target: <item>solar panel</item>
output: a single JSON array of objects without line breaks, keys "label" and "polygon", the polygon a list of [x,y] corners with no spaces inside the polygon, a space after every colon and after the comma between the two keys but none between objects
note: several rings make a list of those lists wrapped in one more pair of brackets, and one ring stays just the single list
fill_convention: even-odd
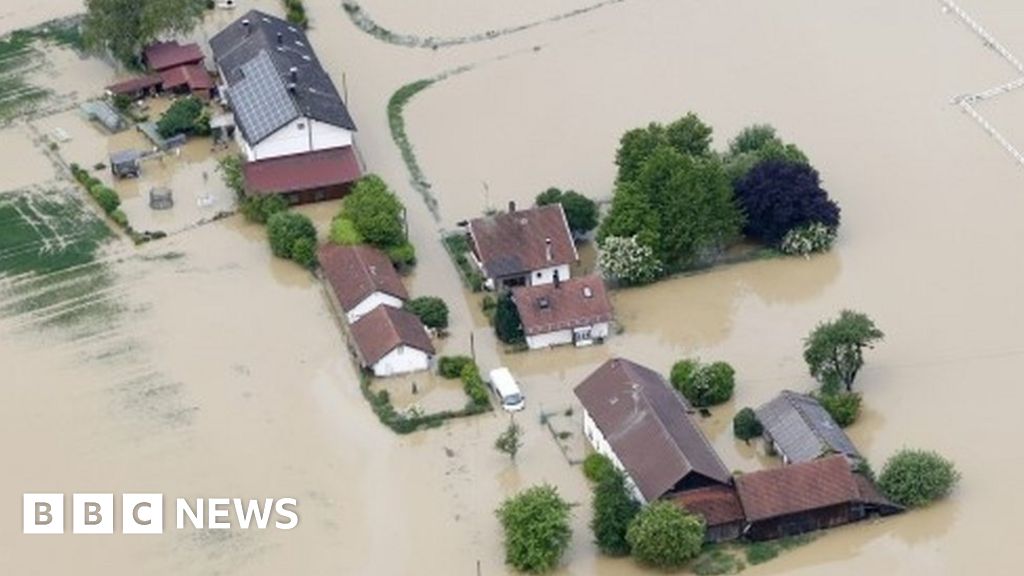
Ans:
[{"label": "solar panel", "polygon": [[251,143],[259,142],[299,116],[299,112],[274,66],[268,53],[262,49],[259,54],[242,67],[244,79],[231,88],[231,103],[235,110],[236,120]]}]

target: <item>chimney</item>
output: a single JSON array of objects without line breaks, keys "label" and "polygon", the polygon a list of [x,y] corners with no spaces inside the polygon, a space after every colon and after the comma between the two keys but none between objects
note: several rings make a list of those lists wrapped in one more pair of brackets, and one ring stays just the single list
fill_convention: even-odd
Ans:
[{"label": "chimney", "polygon": [[545,256],[547,261],[550,262],[553,260],[552,246],[552,242],[550,237],[545,238]]},{"label": "chimney", "polygon": [[277,32],[276,36],[277,40],[277,44],[279,47],[284,45],[283,44],[283,33],[279,32]]},{"label": "chimney", "polygon": [[510,214],[516,212],[516,204],[514,200],[513,201],[509,201],[508,206],[508,211]]},{"label": "chimney", "polygon": [[297,84],[298,78],[298,68],[293,66],[289,69],[290,74],[290,78],[293,85]]},{"label": "chimney", "polygon": [[290,93],[294,95],[296,93],[297,87],[295,83],[289,83],[287,87],[287,88],[289,92]]},{"label": "chimney", "polygon": [[250,32],[250,21],[246,18],[247,19],[243,19],[241,23],[244,31],[245,36],[248,37]]},{"label": "chimney", "polygon": [[553,282],[555,290],[560,288],[561,281],[559,273],[557,269],[553,272]]}]

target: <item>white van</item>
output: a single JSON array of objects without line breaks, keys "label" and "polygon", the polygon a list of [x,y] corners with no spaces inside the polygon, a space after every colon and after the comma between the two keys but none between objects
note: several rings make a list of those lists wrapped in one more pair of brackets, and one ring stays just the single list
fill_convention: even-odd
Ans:
[{"label": "white van", "polygon": [[517,383],[509,370],[505,367],[499,367],[489,372],[490,383],[491,387],[500,400],[504,410],[511,412],[520,411],[525,407],[525,399]]}]

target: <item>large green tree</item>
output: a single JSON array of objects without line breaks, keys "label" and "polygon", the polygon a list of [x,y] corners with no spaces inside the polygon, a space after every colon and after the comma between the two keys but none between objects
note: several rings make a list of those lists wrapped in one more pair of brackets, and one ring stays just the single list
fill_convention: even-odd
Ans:
[{"label": "large green tree", "polygon": [[563,190],[552,187],[538,195],[535,201],[536,205],[541,206],[558,203],[562,205],[569,228],[576,237],[584,236],[597,226],[599,217],[599,210],[597,204],[589,198],[573,190]]},{"label": "large green tree", "polygon": [[796,145],[787,143],[777,136],[775,128],[767,124],[755,124],[745,128],[730,142],[729,147],[723,158],[726,172],[731,182],[735,183],[748,173],[755,165],[767,160],[775,160],[798,164],[809,164],[806,156]]},{"label": "large green tree", "polygon": [[516,306],[510,295],[508,293],[499,296],[495,311],[494,322],[494,326],[497,337],[503,342],[509,344],[517,344],[523,342],[525,338],[520,315]]},{"label": "large green tree", "polygon": [[118,60],[129,66],[139,66],[142,49],[147,45],[165,35],[180,35],[190,32],[201,20],[207,4],[207,0],[85,0],[86,14],[83,24],[83,39],[87,47],[96,52],[108,52]]},{"label": "large green tree", "polygon": [[339,216],[350,221],[358,233],[366,242],[381,248],[388,248],[404,244],[406,240],[403,217],[404,207],[397,197],[379,176],[371,174],[360,179],[353,188],[352,193],[345,199],[343,208]]},{"label": "large green tree", "polygon": [[700,517],[686,513],[675,504],[668,501],[656,501],[640,511],[629,525],[626,536],[631,547],[633,556],[642,563],[663,570],[677,570],[690,560],[699,554],[705,535],[705,524]]},{"label": "large green tree", "polygon": [[618,182],[628,182],[634,180],[639,176],[645,162],[659,148],[668,147],[684,155],[702,157],[711,156],[711,147],[712,129],[702,121],[694,113],[690,113],[667,125],[652,122],[646,127],[629,130],[622,136],[616,155],[616,163],[618,167]]},{"label": "large green tree", "polygon": [[535,573],[548,572],[556,567],[569,544],[571,536],[570,518],[571,514],[571,505],[562,499],[554,487],[546,484],[530,488],[504,501],[496,512],[504,531],[504,541],[506,552],[506,563],[520,571]]},{"label": "large green tree", "polygon": [[838,319],[819,324],[804,341],[804,357],[810,372],[822,385],[825,393],[836,393],[843,385],[847,391],[851,391],[853,382],[864,363],[863,349],[873,347],[874,343],[883,339],[884,334],[866,314],[843,309]]},{"label": "large green tree", "polygon": [[596,545],[602,553],[612,556],[624,556],[629,554],[631,549],[626,537],[628,527],[640,509],[640,505],[629,493],[623,474],[612,468],[603,474],[594,489],[593,493],[592,508],[593,514],[590,526],[593,531]]}]

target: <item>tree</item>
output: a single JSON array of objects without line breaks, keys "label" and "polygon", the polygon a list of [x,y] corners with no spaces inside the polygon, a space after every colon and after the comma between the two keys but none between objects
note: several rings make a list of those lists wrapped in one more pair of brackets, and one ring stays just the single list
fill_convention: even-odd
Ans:
[{"label": "tree", "polygon": [[763,432],[763,425],[759,420],[754,410],[748,407],[743,407],[735,416],[733,422],[733,428],[734,434],[737,438],[746,442],[753,438],[760,436]]},{"label": "tree", "polygon": [[445,330],[449,325],[449,310],[444,300],[438,297],[424,296],[412,299],[406,303],[405,308],[420,318],[420,319],[427,327],[439,330]]},{"label": "tree", "polygon": [[546,484],[530,488],[504,501],[496,512],[504,531],[504,543],[506,551],[506,563],[520,571],[535,573],[547,572],[556,567],[570,542],[571,532],[569,521],[571,514],[571,505],[563,500],[553,486]]},{"label": "tree", "polygon": [[612,556],[627,556],[630,552],[630,546],[626,536],[629,525],[640,509],[640,505],[629,493],[624,476],[618,471],[613,469],[596,484],[593,491],[591,528],[598,548],[602,553]]},{"label": "tree", "polygon": [[514,463],[517,453],[523,444],[521,427],[511,418],[508,427],[498,437],[495,442],[495,449],[509,456]]},{"label": "tree", "polygon": [[406,237],[403,221],[404,206],[379,176],[371,174],[360,179],[353,188],[352,192],[345,200],[340,216],[351,221],[356,230],[368,243],[381,248],[387,248],[405,243]]},{"label": "tree", "polygon": [[616,163],[618,167],[618,183],[634,181],[639,175],[643,166],[658,148],[669,148],[685,156],[708,157],[712,154],[710,147],[712,135],[712,129],[701,121],[694,113],[690,113],[666,126],[652,122],[646,127],[629,130],[622,136],[616,155]]},{"label": "tree", "polygon": [[240,207],[241,211],[247,220],[251,222],[262,223],[267,223],[270,218],[275,214],[286,211],[289,206],[287,200],[282,196],[278,194],[273,194],[264,196],[247,196],[241,202]]},{"label": "tree", "polygon": [[191,31],[201,20],[207,4],[206,0],[86,0],[86,14],[83,24],[83,40],[87,48],[95,52],[108,52],[119,61],[131,67],[138,67],[141,61],[140,56],[143,48],[164,35],[182,35]]},{"label": "tree", "polygon": [[599,227],[597,237],[598,243],[603,245],[609,237],[631,238],[636,236],[637,242],[653,249],[657,245],[660,222],[649,200],[641,189],[634,183],[618,183],[611,205],[611,208]]},{"label": "tree", "polygon": [[317,237],[315,227],[310,219],[304,215],[298,213],[285,211],[274,214],[267,222],[267,231],[272,252],[276,256],[295,260],[305,266],[311,266],[315,261],[315,255],[310,261],[310,255],[315,254],[315,249]]},{"label": "tree", "polygon": [[162,137],[169,138],[180,134],[199,135],[209,134],[209,117],[205,115],[203,102],[194,96],[190,96],[176,101],[166,110],[157,123],[157,129]]},{"label": "tree", "polygon": [[665,134],[668,143],[681,154],[693,156],[711,156],[712,128],[706,124],[693,112],[689,112],[683,117],[671,123],[666,127]]},{"label": "tree", "polygon": [[735,386],[735,371],[728,363],[720,362],[704,365],[695,360],[685,359],[673,365],[670,376],[670,380],[674,387],[696,408],[702,408],[721,404],[731,399]]},{"label": "tree", "polygon": [[861,410],[862,398],[859,393],[852,392],[834,391],[836,392],[825,393],[814,395],[822,406],[836,422],[841,427],[846,427],[854,423],[859,416]]},{"label": "tree", "polygon": [[864,363],[863,352],[864,348],[872,348],[874,343],[884,338],[884,333],[876,327],[872,320],[866,314],[843,309],[838,319],[819,324],[804,341],[804,358],[809,368],[810,374],[822,384],[824,393],[835,393],[843,384],[847,391],[851,391],[853,382]]},{"label": "tree", "polygon": [[729,148],[723,158],[726,172],[731,182],[735,184],[743,177],[757,164],[766,160],[779,160],[794,163],[805,164],[809,163],[805,154],[795,145],[785,143],[777,136],[774,128],[766,124],[757,124],[744,128],[730,143]]},{"label": "tree", "polygon": [[356,245],[363,244],[365,240],[355,227],[351,220],[341,217],[336,217],[332,220],[329,234],[329,238],[332,243],[340,245]]},{"label": "tree", "polygon": [[498,299],[494,319],[494,326],[497,337],[503,342],[507,344],[517,344],[525,341],[525,336],[523,331],[521,318],[517,308],[510,294],[504,293]]},{"label": "tree", "polygon": [[959,481],[960,475],[951,461],[932,451],[903,449],[889,459],[883,468],[879,480],[879,486],[890,500],[905,507],[920,507],[947,496],[954,488]]},{"label": "tree", "polygon": [[771,245],[778,245],[791,230],[818,223],[832,230],[837,229],[840,223],[840,208],[821,187],[818,172],[808,165],[780,160],[766,160],[757,164],[735,184],[736,197],[746,214],[747,219],[744,231],[750,237]]},{"label": "tree", "polygon": [[673,570],[681,568],[685,563],[699,554],[705,535],[705,524],[700,517],[686,513],[675,504],[668,501],[657,501],[647,506],[639,512],[629,525],[626,536],[634,557],[642,563],[664,570]]},{"label": "tree", "polygon": [[650,247],[639,242],[636,236],[626,237],[611,236],[605,239],[601,246],[598,259],[599,267],[606,278],[624,285],[640,285],[649,283],[660,277],[663,268]]},{"label": "tree", "polygon": [[598,225],[599,211],[597,204],[589,198],[572,190],[563,191],[552,187],[537,196],[535,202],[538,207],[557,203],[562,205],[569,228],[575,237],[581,237],[586,235]]}]

